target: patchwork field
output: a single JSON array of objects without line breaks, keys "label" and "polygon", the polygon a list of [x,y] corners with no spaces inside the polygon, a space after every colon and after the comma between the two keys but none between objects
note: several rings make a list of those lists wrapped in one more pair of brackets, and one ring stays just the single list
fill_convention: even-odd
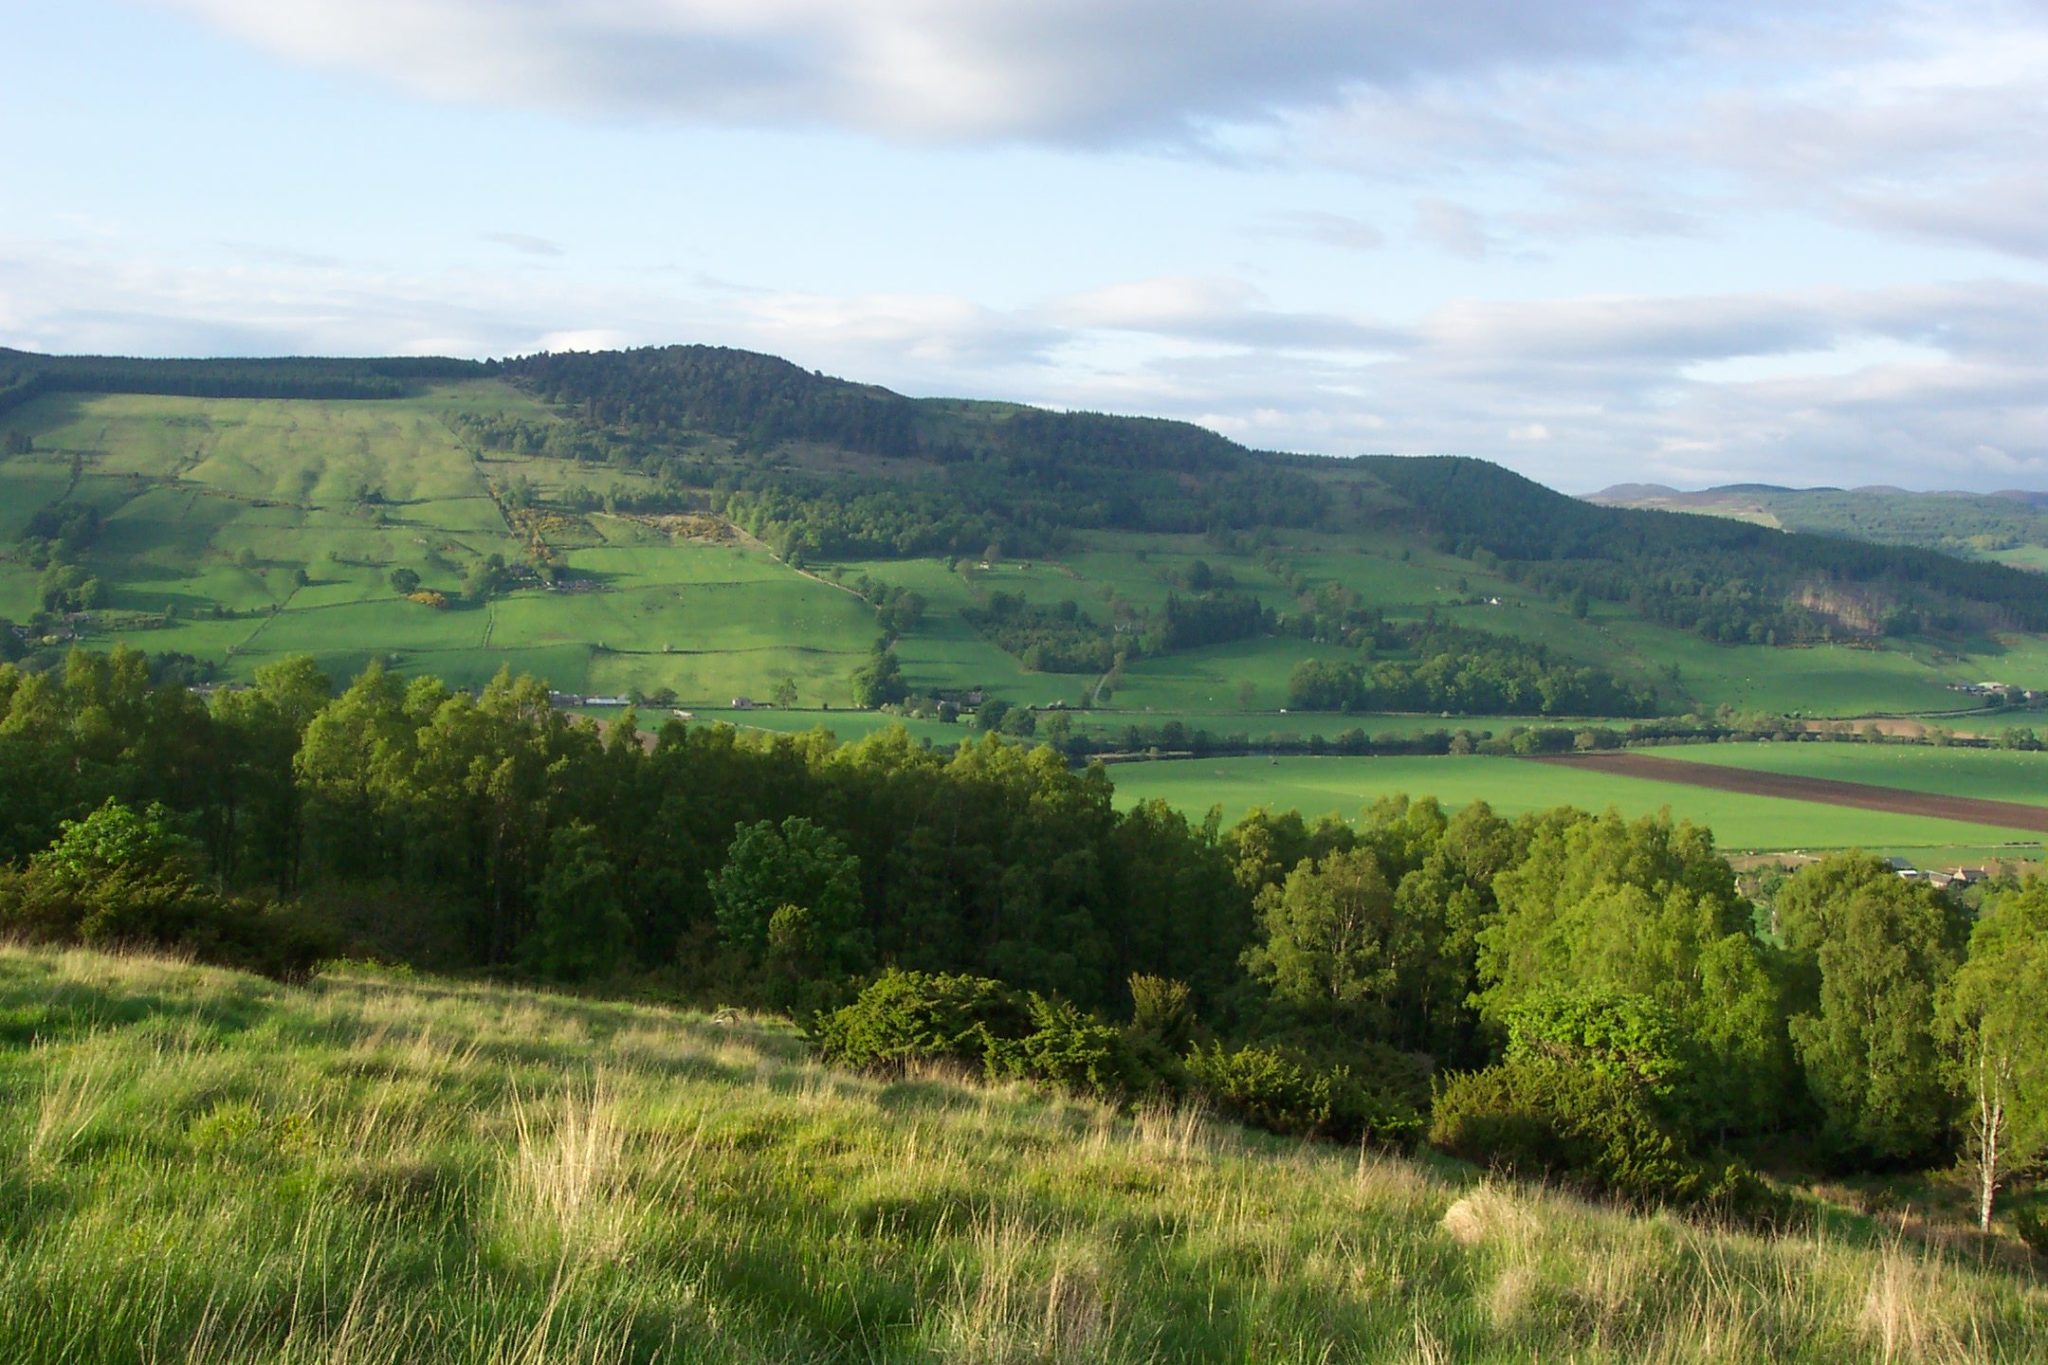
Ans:
[{"label": "patchwork field", "polygon": [[1668,809],[1674,817],[1711,827],[1724,851],[1755,851],[1860,847],[1884,851],[2039,849],[2040,836],[1997,826],[1714,790],[1579,767],[1543,764],[1515,758],[1475,756],[1446,758],[1366,757],[1196,759],[1119,764],[1110,768],[1120,805],[1159,798],[1196,817],[1219,804],[1228,823],[1256,805],[1353,818],[1374,799],[1399,794],[1435,796],[1448,808],[1482,799],[1507,816],[1566,804],[1596,811],[1612,806],[1633,817]]},{"label": "patchwork field", "polygon": [[1904,790],[2048,806],[2048,752],[1932,746],[1806,742],[1688,745],[1654,752],[1687,761],[1800,777],[1859,783]]},{"label": "patchwork field", "polygon": [[2048,806],[1935,793],[1716,765],[1702,765],[1640,752],[1550,756],[1535,760],[1562,769],[1689,785],[1746,796],[1778,798],[1848,808],[1995,826],[2018,831],[2048,834]]}]

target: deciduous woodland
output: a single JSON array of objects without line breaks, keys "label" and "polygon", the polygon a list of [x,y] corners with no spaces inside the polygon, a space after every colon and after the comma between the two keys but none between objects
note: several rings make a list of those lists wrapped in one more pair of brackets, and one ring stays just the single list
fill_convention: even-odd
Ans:
[{"label": "deciduous woodland", "polygon": [[1810,865],[1760,905],[1744,898],[1704,828],[1561,809],[1504,821],[1481,802],[1450,812],[1428,798],[1378,802],[1353,823],[1257,810],[1227,829],[1153,803],[1118,812],[1107,773],[989,735],[942,756],[895,729],[843,746],[822,733],[756,738],[670,720],[649,743],[629,713],[604,732],[555,711],[539,683],[503,675],[476,695],[371,668],[339,688],[303,658],[266,666],[247,691],[151,685],[142,654],[75,652],[60,673],[0,672],[0,928],[31,941],[163,946],[291,979],[338,955],[576,985],[582,991],[750,1004],[792,1013],[826,1059],[883,1071],[934,1059],[1128,1105],[1175,1097],[1280,1133],[1445,1152],[1646,1204],[1691,1205],[1769,1221],[1784,1205],[1755,1167],[1863,1171],[1968,1163],[1987,1224],[2048,1139],[2048,885],[1998,884],[1965,903],[1859,855]]}]

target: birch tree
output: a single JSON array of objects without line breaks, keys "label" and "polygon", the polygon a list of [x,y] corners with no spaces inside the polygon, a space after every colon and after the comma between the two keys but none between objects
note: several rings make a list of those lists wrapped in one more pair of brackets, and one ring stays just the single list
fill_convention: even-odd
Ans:
[{"label": "birch tree", "polygon": [[1964,1103],[1966,1159],[1974,1169],[1980,1227],[1989,1230],[1998,1192],[2011,1178],[2048,1154],[2048,884],[2031,880],[2023,890],[2001,898],[1974,928],[1968,958],[1943,993],[1939,1022],[1951,1076]]}]

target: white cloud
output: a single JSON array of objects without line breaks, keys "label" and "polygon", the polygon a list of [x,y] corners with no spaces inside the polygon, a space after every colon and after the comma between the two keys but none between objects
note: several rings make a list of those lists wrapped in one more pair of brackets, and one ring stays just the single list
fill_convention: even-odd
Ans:
[{"label": "white cloud", "polygon": [[1319,210],[1297,210],[1267,215],[1253,230],[1263,235],[1298,239],[1350,251],[1377,251],[1387,244],[1386,234],[1376,225],[1355,217]]},{"label": "white cloud", "polygon": [[1336,314],[1272,310],[1253,287],[1233,279],[1180,277],[1144,280],[1117,284],[1056,300],[1043,310],[1048,319],[1064,327],[1144,333],[1182,341],[1288,350],[1381,351],[1407,343],[1404,332]]},{"label": "white cloud", "polygon": [[632,113],[719,124],[846,128],[911,141],[1033,140],[1076,143],[1183,137],[1208,122],[1263,119],[1275,111],[1327,104],[1353,86],[1400,86],[1419,79],[1519,64],[1613,57],[1659,43],[1672,5],[1640,0],[1531,4],[1518,0],[1124,0],[1048,0],[1006,4],[927,0],[631,0],[292,0],[157,0],[294,61],[373,74],[433,99]]},{"label": "white cloud", "polygon": [[1467,207],[1436,196],[1425,196],[1415,203],[1415,233],[1421,239],[1453,255],[1476,261],[1493,254],[1502,244],[1498,236],[1486,227],[1479,214]]}]

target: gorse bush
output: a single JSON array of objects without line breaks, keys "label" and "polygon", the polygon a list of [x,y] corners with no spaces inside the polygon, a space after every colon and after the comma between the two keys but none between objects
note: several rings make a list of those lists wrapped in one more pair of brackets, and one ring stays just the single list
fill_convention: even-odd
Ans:
[{"label": "gorse bush", "polygon": [[1107,1025],[1068,1002],[1052,1000],[1033,994],[1029,1006],[1033,1029],[1025,1038],[996,1045],[989,1057],[990,1072],[1050,1084],[1070,1092],[1097,1098],[1121,1100],[1153,1088],[1159,1078],[1143,1065],[1121,1029]]},{"label": "gorse bush", "polygon": [[1014,990],[992,979],[891,969],[865,988],[851,1004],[817,1017],[810,1032],[821,1058],[865,1070],[892,1070],[914,1061],[953,1061],[975,1066],[989,1076],[1044,1082],[1077,1094],[1114,1100],[1134,1096],[1155,1086],[1157,1075],[1141,1062],[1124,1033],[1070,1003]]},{"label": "gorse bush", "polygon": [[1193,1053],[1188,1060],[1189,1086],[1219,1112],[1249,1125],[1279,1134],[1347,1141],[1365,1140],[1396,1147],[1410,1147],[1422,1133],[1423,1117],[1405,1101],[1371,1089],[1343,1065],[1320,1067],[1292,1050],[1257,1045],[1230,1049],[1219,1043]]},{"label": "gorse bush", "polygon": [[953,1060],[983,1068],[1000,1045],[1021,1041],[1036,1028],[1028,998],[997,980],[961,974],[928,973],[891,968],[862,990],[853,1003],[814,1019],[810,1033],[822,1059],[861,1070],[892,1069],[920,1060]]},{"label": "gorse bush", "polygon": [[1255,1128],[1286,1135],[1409,1147],[1419,1138],[1425,1122],[1416,1107],[1359,1079],[1347,1065],[1322,1065],[1293,1048],[1211,1046],[1162,1067],[1142,1036],[1112,1026],[1069,1003],[1013,990],[991,979],[889,970],[864,989],[852,1004],[815,1019],[810,1034],[820,1056],[829,1062],[871,1070],[896,1070],[913,1061],[950,1060],[978,1067],[989,1077],[1024,1079],[1092,1098],[1127,1101],[1149,1093],[1196,1099]]},{"label": "gorse bush", "polygon": [[1697,1158],[1683,1134],[1657,1113],[1645,1088],[1615,1074],[1553,1058],[1525,1055],[1484,1070],[1449,1077],[1439,1084],[1432,1110],[1428,1141],[1439,1150],[1525,1177],[1558,1178],[1591,1192],[1615,1196],[1635,1204],[1689,1206],[1748,1203],[1758,1194],[1754,1180],[1736,1164],[1716,1165]]}]

